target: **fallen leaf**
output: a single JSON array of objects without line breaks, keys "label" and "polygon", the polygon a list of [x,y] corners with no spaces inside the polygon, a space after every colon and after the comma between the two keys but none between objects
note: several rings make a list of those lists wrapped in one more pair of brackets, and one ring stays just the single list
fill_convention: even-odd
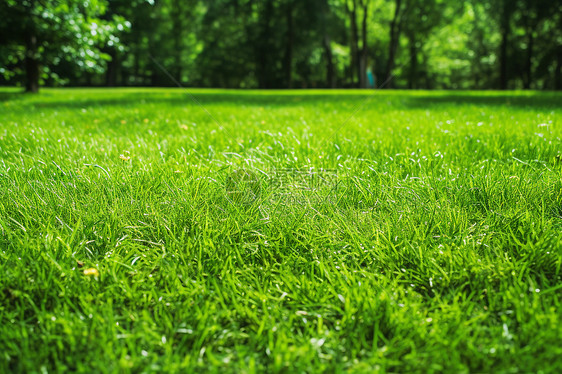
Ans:
[{"label": "fallen leaf", "polygon": [[91,276],[98,277],[99,275],[99,271],[97,269],[93,268],[89,268],[84,270],[84,274],[87,276]]}]

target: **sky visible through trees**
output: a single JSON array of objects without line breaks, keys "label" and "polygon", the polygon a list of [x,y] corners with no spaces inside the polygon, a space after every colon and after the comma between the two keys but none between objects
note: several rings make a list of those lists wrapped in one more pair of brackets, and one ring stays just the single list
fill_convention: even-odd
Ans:
[{"label": "sky visible through trees", "polygon": [[0,4],[0,85],[21,85],[28,91],[37,91],[40,85],[55,86],[167,86],[175,84],[155,62],[159,63],[184,86],[239,88],[367,88],[377,87],[425,89],[562,89],[562,0],[208,0],[41,0],[2,0]]}]

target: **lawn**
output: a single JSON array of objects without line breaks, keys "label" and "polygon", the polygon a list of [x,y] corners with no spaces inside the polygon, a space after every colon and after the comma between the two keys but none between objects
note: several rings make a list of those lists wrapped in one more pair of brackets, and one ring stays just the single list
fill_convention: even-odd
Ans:
[{"label": "lawn", "polygon": [[44,89],[40,95],[21,95],[11,88],[0,90],[0,372],[8,372],[268,372],[433,372],[556,373],[562,370],[562,94],[526,92],[280,91],[191,90],[169,89]]}]

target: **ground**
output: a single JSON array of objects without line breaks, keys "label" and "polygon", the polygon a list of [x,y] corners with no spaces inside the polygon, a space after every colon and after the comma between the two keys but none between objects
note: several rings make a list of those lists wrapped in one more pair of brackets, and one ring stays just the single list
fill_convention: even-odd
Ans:
[{"label": "ground", "polygon": [[44,89],[40,95],[23,95],[12,89],[0,89],[0,372],[113,372],[117,371],[154,372],[437,372],[553,373],[562,371],[562,282],[562,94],[526,92],[268,91],[190,90],[170,89]]}]

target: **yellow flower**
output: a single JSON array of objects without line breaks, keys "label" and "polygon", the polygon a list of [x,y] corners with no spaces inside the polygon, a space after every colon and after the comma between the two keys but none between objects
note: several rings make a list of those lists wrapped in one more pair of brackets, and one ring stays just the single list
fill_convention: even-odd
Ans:
[{"label": "yellow flower", "polygon": [[129,161],[131,157],[123,155],[122,153],[119,157],[121,160],[125,161]]},{"label": "yellow flower", "polygon": [[93,268],[89,268],[84,270],[84,273],[86,276],[90,276],[99,277],[99,271],[97,269]]}]

